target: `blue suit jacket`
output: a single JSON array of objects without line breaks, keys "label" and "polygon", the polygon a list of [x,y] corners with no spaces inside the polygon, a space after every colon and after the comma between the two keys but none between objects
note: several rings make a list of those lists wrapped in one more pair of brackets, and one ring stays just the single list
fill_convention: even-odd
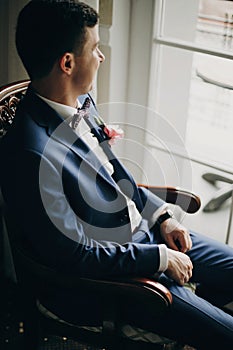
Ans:
[{"label": "blue suit jacket", "polygon": [[[132,177],[110,150],[108,155],[114,166],[115,172],[114,181],[101,165],[96,157],[88,147],[74,132],[60,116],[35,94],[30,86],[28,92],[20,104],[13,124],[6,136],[2,139],[0,148],[3,167],[1,171],[1,185],[4,198],[8,205],[15,221],[20,229],[22,242],[33,255],[45,264],[61,271],[69,271],[80,276],[97,277],[113,275],[151,275],[157,271],[159,264],[158,246],[152,242],[147,220],[156,209],[165,203],[145,189],[137,187]],[[128,210],[125,199],[115,182],[120,180],[121,190],[127,193],[134,201],[143,218],[142,222],[133,239],[131,234]],[[95,122],[94,116],[97,112],[93,104],[90,118],[94,131],[100,134],[104,142],[106,136]]]}]

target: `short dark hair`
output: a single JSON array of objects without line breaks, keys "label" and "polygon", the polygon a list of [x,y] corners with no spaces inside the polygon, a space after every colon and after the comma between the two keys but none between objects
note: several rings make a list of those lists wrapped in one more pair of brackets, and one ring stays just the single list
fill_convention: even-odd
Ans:
[{"label": "short dark hair", "polygon": [[60,58],[65,52],[72,52],[78,55],[82,52],[83,44],[85,39],[86,27],[94,27],[98,21],[98,14],[93,8],[82,2],[75,2],[72,0],[32,0],[22,9],[18,17],[16,32],[16,45],[18,53],[31,79],[37,79],[46,76],[51,70],[56,60]]}]

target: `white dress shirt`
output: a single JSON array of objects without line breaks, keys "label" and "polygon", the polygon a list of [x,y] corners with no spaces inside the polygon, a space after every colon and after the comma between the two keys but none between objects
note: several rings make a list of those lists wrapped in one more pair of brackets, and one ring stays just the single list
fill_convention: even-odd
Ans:
[{"label": "white dress shirt", "polygon": [[[75,130],[77,134],[89,147],[95,154],[98,158],[101,163],[106,169],[110,176],[114,173],[114,169],[112,165],[109,161],[105,153],[99,143],[97,139],[90,131],[89,127],[83,117],[78,124]],[[44,97],[38,94],[38,96],[52,108],[60,115],[65,119],[72,117],[73,115],[77,113],[77,109],[73,107],[55,102]],[[119,189],[126,199],[127,203],[131,226],[132,235],[140,223],[142,218],[136,207],[135,203],[122,192],[119,187]],[[166,270],[168,265],[167,248],[165,244],[159,244],[160,259],[160,263],[158,272],[162,272]],[[156,210],[153,214],[151,220],[154,224],[160,215],[166,208],[167,204],[165,204]],[[81,107],[80,101],[77,101],[77,107]]]}]

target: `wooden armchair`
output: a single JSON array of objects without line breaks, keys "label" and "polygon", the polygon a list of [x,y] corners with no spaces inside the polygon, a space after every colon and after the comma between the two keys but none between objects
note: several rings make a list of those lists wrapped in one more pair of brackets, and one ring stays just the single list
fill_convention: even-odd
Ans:
[{"label": "wooden armchair", "polygon": [[[171,341],[155,334],[156,341],[152,343],[133,339],[124,330],[126,325],[121,312],[129,300],[142,303],[154,311],[156,317],[165,312],[172,302],[172,297],[169,291],[162,285],[154,280],[139,276],[135,278],[121,278],[109,280],[95,280],[84,278],[76,278],[64,276],[37,262],[17,241],[17,235],[18,227],[12,222],[10,214],[4,206],[2,198],[0,202],[2,215],[1,217],[4,239],[9,241],[9,250],[5,253],[8,257],[7,263],[12,264],[16,274],[16,286],[21,294],[23,328],[26,341],[24,349],[30,350],[36,347],[38,336],[59,335],[78,340],[85,343],[110,349],[119,349],[119,347],[127,349],[166,349],[168,342],[171,350]],[[103,309],[103,319],[102,326],[95,330],[85,327],[70,325],[64,320],[60,320],[38,303],[38,291],[42,288],[49,288],[50,285],[77,289],[77,293],[81,290],[98,295]],[[29,81],[25,80],[7,85],[0,89],[0,137],[4,136],[13,121],[17,105],[28,87]],[[165,187],[145,186],[154,193],[168,202],[179,205],[184,210],[189,213],[195,213],[200,207],[200,198],[191,193],[174,187]],[[131,327],[132,331],[137,332],[136,328]]]}]

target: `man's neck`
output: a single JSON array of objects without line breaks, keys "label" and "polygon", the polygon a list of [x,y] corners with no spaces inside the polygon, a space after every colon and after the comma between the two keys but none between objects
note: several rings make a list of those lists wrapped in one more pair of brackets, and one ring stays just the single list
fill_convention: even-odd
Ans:
[{"label": "man's neck", "polygon": [[32,86],[38,94],[52,101],[65,105],[73,107],[76,107],[78,94],[73,93],[73,91],[69,88],[68,84],[60,79],[56,79],[56,82],[48,77],[44,78],[32,81]]}]

